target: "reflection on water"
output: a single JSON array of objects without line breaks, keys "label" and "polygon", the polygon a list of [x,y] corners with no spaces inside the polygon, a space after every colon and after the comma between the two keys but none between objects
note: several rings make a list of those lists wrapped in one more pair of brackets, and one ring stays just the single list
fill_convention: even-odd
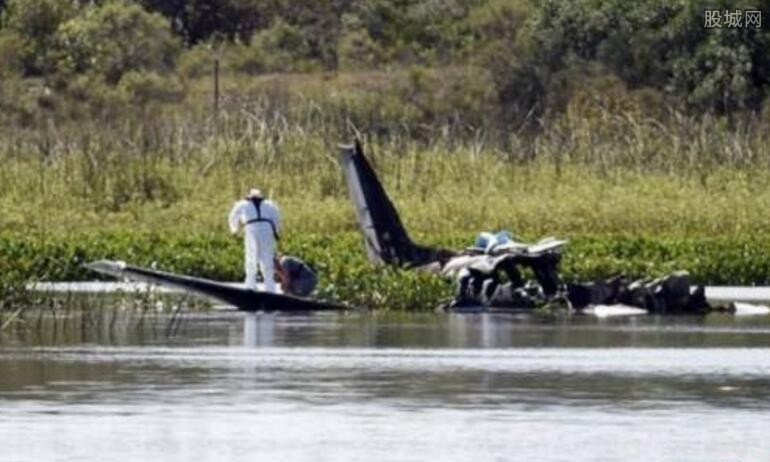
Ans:
[{"label": "reflection on water", "polygon": [[321,313],[314,315],[247,313],[228,311],[188,312],[180,314],[132,310],[94,309],[58,312],[50,310],[25,314],[23,321],[0,333],[0,346],[48,346],[85,344],[112,345],[217,345],[263,347],[276,346],[406,348],[456,348],[651,347],[770,347],[770,316],[738,317],[727,315],[658,317],[646,316],[599,319],[589,316],[555,319],[544,319],[526,315],[484,314],[349,314]]},{"label": "reflection on water", "polygon": [[0,335],[0,440],[4,460],[452,460],[766,460],[770,447],[765,428],[770,421],[770,323],[767,318],[631,318],[600,320],[586,317],[548,321],[524,316],[486,315],[278,315],[230,313],[188,313],[182,316],[94,310],[84,313],[28,315],[23,323]]}]

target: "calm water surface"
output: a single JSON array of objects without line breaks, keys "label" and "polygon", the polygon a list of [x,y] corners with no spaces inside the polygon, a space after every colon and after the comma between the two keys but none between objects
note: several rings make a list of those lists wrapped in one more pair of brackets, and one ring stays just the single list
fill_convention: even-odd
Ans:
[{"label": "calm water surface", "polygon": [[29,315],[24,324],[0,334],[0,461],[30,461],[340,461],[494,461],[501,460],[548,461],[770,461],[770,317],[646,318],[542,320],[521,316],[489,315],[249,315],[238,313],[189,313],[179,317],[156,315],[141,317],[96,309],[91,313]]}]

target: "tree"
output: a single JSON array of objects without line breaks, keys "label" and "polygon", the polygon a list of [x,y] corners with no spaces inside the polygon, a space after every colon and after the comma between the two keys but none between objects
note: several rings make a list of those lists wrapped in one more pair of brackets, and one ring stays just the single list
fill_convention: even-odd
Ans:
[{"label": "tree", "polygon": [[470,11],[469,17],[474,53],[472,59],[489,72],[493,81],[500,113],[498,119],[504,126],[510,123],[515,125],[534,124],[536,120],[545,110],[549,73],[542,57],[536,57],[526,32],[533,13],[531,4],[526,0],[492,0]]},{"label": "tree", "polygon": [[60,24],[72,17],[78,12],[76,4],[69,0],[9,0],[6,5],[5,18],[6,27],[20,37],[20,48],[17,54],[25,75],[39,75],[47,73],[53,70],[55,59],[55,40],[54,35]]},{"label": "tree", "polygon": [[270,21],[272,9],[267,3],[273,2],[242,0],[138,0],[147,10],[159,13],[168,18],[177,32],[184,38],[185,42],[192,45],[209,38],[216,34],[232,39],[236,38],[247,40],[255,30],[265,27]]},{"label": "tree", "polygon": [[262,30],[255,35],[247,46],[230,47],[228,55],[228,60],[231,66],[239,71],[250,73],[275,72],[285,72],[295,70],[298,63],[309,58],[309,50],[306,38],[297,27],[290,25],[279,18],[270,28]]},{"label": "tree", "polygon": [[372,39],[382,48],[390,51],[393,59],[404,61],[415,61],[429,62],[437,60],[447,62],[464,48],[471,36],[468,17],[475,8],[490,2],[482,0],[368,0],[361,2],[355,2],[350,9],[350,15],[356,17]]},{"label": "tree", "polygon": [[57,34],[58,42],[62,51],[60,65],[63,69],[79,72],[92,71],[102,75],[107,82],[113,84],[117,83],[126,72],[144,70],[163,72],[172,69],[180,48],[178,40],[173,36],[169,22],[160,15],[147,12],[139,5],[122,1],[118,1],[90,7],[82,14],[61,25]]},{"label": "tree", "polygon": [[[726,112],[748,108],[759,109],[770,77],[770,59],[766,52],[770,43],[770,31],[748,27],[708,29],[704,27],[704,10],[701,2],[694,0],[681,0],[674,2],[655,0],[628,2],[624,0],[548,0],[535,12],[527,30],[526,39],[531,42],[530,55],[537,64],[552,73],[568,68],[575,59],[600,63],[634,87],[645,86],[666,92],[695,109]],[[720,10],[751,9],[734,1],[725,0],[709,6]]]}]

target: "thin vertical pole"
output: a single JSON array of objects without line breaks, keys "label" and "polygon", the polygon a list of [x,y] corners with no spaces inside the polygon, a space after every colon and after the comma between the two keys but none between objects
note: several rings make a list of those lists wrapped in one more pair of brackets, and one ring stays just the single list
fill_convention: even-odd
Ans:
[{"label": "thin vertical pole", "polygon": [[214,111],[217,115],[219,111],[219,96],[220,92],[219,85],[219,69],[220,65],[219,58],[217,55],[214,62]]}]

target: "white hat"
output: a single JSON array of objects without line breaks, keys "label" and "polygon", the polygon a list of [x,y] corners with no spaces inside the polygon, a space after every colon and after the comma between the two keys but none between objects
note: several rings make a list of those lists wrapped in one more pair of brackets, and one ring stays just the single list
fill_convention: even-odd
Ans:
[{"label": "white hat", "polygon": [[252,198],[261,198],[263,197],[262,193],[259,189],[253,188],[251,189],[250,189],[248,194],[247,197]]}]

